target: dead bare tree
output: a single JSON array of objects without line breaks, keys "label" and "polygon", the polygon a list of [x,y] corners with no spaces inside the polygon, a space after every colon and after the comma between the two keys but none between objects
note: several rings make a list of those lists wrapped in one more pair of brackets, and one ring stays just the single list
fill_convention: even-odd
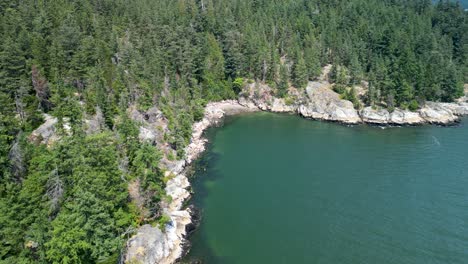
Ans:
[{"label": "dead bare tree", "polygon": [[15,180],[19,182],[22,181],[23,178],[26,172],[26,167],[24,163],[24,156],[23,151],[19,142],[19,136],[21,135],[18,135],[9,152],[10,168],[12,174]]},{"label": "dead bare tree", "polygon": [[58,208],[60,199],[62,198],[64,190],[63,185],[63,181],[62,181],[58,172],[58,168],[57,167],[49,174],[49,178],[46,185],[47,189],[46,194],[49,198],[51,202],[51,206],[50,207],[51,211],[55,212]]}]

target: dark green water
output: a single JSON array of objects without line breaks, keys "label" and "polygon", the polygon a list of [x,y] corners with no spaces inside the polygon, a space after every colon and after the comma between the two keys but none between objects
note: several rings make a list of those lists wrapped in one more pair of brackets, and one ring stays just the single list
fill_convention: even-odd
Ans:
[{"label": "dark green water", "polygon": [[206,264],[317,263],[396,263],[468,263],[468,126],[466,120],[458,127],[442,127],[430,126],[381,129],[377,127],[359,126],[351,127],[303,119],[293,116],[261,113],[232,118],[224,127],[210,130],[207,135],[213,144],[201,160],[193,184],[195,193],[193,202],[203,210],[202,224],[191,239],[193,246],[189,258],[202,259]]}]

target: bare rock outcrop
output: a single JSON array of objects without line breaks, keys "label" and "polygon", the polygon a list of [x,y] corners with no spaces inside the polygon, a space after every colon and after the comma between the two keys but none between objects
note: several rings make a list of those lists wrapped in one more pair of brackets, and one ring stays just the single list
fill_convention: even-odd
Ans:
[{"label": "bare rock outcrop", "polygon": [[349,101],[341,99],[339,95],[332,90],[327,82],[310,82],[306,89],[308,100],[299,106],[298,111],[302,116],[310,118],[331,121],[353,124],[360,123],[361,120],[357,112],[354,108],[352,103]]},{"label": "bare rock outcrop", "polygon": [[395,109],[391,114],[390,112],[390,118],[389,122],[390,124],[399,125],[416,125],[421,124],[425,122],[423,118],[421,117],[419,113],[406,110],[399,109]]},{"label": "bare rock outcrop", "polygon": [[454,115],[461,116],[468,115],[468,102],[459,102],[457,103],[438,103],[438,105],[442,108],[450,110]]},{"label": "bare rock outcrop", "polygon": [[[28,139],[32,142],[40,144],[44,144],[50,147],[54,142],[58,141],[61,137],[58,132],[58,128],[59,122],[58,118],[52,116],[48,114],[43,114],[45,122],[36,129],[32,131]],[[70,123],[70,118],[64,116],[61,123],[61,128],[65,135],[72,136],[72,131]]]},{"label": "bare rock outcrop", "polygon": [[363,121],[363,122],[373,124],[388,124],[388,123],[390,119],[390,113],[385,109],[374,109],[371,107],[365,107],[360,111],[360,115]]},{"label": "bare rock outcrop", "polygon": [[387,109],[381,108],[374,109],[374,108],[369,106],[364,108],[359,112],[363,122],[371,124],[382,125],[388,125],[386,124],[395,125],[416,125],[420,124],[425,123],[425,120],[421,117],[419,113],[413,112],[407,110],[397,109],[390,113]]},{"label": "bare rock outcrop", "polygon": [[[165,188],[166,194],[170,196],[171,200],[163,209],[163,213],[169,217],[170,221],[162,231],[157,227],[146,225],[140,227],[135,235],[127,241],[126,252],[124,256],[125,262],[148,263],[168,264],[173,263],[182,256],[184,248],[186,232],[186,226],[191,223],[191,212],[189,208],[182,210],[184,201],[190,197],[190,192],[186,189],[191,185],[184,173],[184,168],[196,159],[200,153],[205,150],[206,139],[203,138],[203,133],[208,127],[219,123],[225,116],[247,112],[258,111],[257,107],[248,107],[240,105],[237,101],[231,100],[219,102],[210,103],[206,106],[205,111],[204,118],[193,125],[191,142],[187,147],[185,153],[186,160],[174,161],[166,161],[165,166],[167,170],[165,176],[169,179]],[[155,117],[155,119],[147,118],[133,111],[132,116],[141,121],[145,125],[144,130],[151,124],[158,123],[161,117]],[[140,135],[142,130],[140,127]]]},{"label": "bare rock outcrop", "polygon": [[159,143],[159,148],[165,153],[167,146],[164,145],[163,142],[164,133],[169,132],[167,127],[168,123],[166,119],[163,115],[161,111],[155,106],[150,108],[146,111],[142,111],[138,110],[136,106],[131,106],[127,111],[128,117],[139,124],[139,133],[138,137],[141,142]]},{"label": "bare rock outcrop", "polygon": [[298,103],[301,101],[300,94],[296,89],[292,89],[287,93],[291,96],[290,99],[291,103],[287,103],[284,98],[278,98],[274,96],[275,93],[273,89],[267,85],[262,83],[253,83],[246,86],[243,91],[238,101],[240,105],[244,106],[248,108],[253,109],[257,108],[261,110],[266,111],[282,113],[292,113],[297,111],[298,107]]},{"label": "bare rock outcrop", "polygon": [[159,229],[147,224],[140,227],[135,235],[127,241],[127,250],[125,258],[125,262],[128,263],[139,261],[139,263],[160,263],[161,259],[170,254],[171,250],[171,242],[166,239],[164,232]]},{"label": "bare rock outcrop", "polygon": [[58,120],[57,118],[47,114],[43,115],[45,122],[36,129],[30,134],[29,139],[32,142],[40,143],[43,144],[50,145],[54,142],[55,142],[60,138],[57,134],[57,130],[56,125],[57,127]]},{"label": "bare rock outcrop", "polygon": [[283,98],[274,98],[269,108],[269,111],[273,112],[282,113],[289,113],[296,112],[298,107],[294,104],[287,104],[285,99]]},{"label": "bare rock outcrop", "polygon": [[102,131],[105,123],[103,114],[100,108],[96,106],[96,111],[94,115],[84,119],[84,129],[87,135],[98,133]]},{"label": "bare rock outcrop", "polygon": [[[205,149],[206,140],[203,136],[203,132],[210,126],[218,124],[227,115],[260,110],[275,112],[286,112],[299,114],[305,117],[354,124],[362,122],[376,124],[398,124],[396,125],[431,123],[446,124],[456,121],[459,115],[468,114],[467,103],[460,102],[452,104],[428,103],[418,112],[396,109],[391,112],[385,109],[374,109],[370,107],[366,107],[358,112],[350,101],[344,100],[330,88],[332,87],[324,77],[317,82],[310,82],[305,90],[289,89],[287,99],[274,97],[276,91],[266,85],[258,83],[252,83],[246,86],[238,101],[232,100],[207,104],[205,111],[204,118],[193,125],[191,142],[185,150],[185,159],[177,161],[165,161],[163,166],[167,169],[166,177],[170,178],[166,186],[166,192],[172,199],[163,209],[165,215],[169,216],[171,220],[166,226],[164,231],[148,225],[142,226],[134,236],[128,241],[125,259],[143,263],[159,263],[166,264],[173,263],[182,256],[185,242],[186,228],[191,222],[191,212],[189,208],[182,209],[184,201],[189,198],[190,194],[187,190],[190,184],[184,173],[184,168],[193,162]],[[164,117],[154,108],[151,113],[141,113],[137,111],[131,111],[130,114],[134,120],[140,120],[142,125],[140,129],[140,140],[147,140],[159,142],[158,131],[152,126],[156,123],[164,123]]]},{"label": "bare rock outcrop", "polygon": [[422,107],[419,111],[420,116],[428,123],[435,124],[449,124],[458,121],[458,116],[454,114],[450,108],[456,106],[451,104],[449,105],[452,107],[448,107],[448,104],[437,103],[431,102],[427,102],[424,107]]}]

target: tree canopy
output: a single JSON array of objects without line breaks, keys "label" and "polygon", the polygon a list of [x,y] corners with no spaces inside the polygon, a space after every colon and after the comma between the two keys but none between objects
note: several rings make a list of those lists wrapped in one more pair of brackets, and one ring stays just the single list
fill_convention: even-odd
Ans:
[{"label": "tree canopy", "polygon": [[[0,259],[2,263],[96,263],[115,260],[119,254],[128,230],[145,222],[129,199],[128,182],[138,178],[145,198],[144,207],[157,219],[162,217],[158,203],[164,198],[164,182],[159,166],[161,155],[156,146],[138,143],[138,127],[126,114],[127,107],[134,106],[143,111],[157,105],[169,122],[167,141],[181,158],[190,138],[192,123],[202,118],[205,102],[236,98],[245,79],[269,83],[282,96],[290,86],[301,89],[320,75],[322,66],[333,64],[331,79],[340,85],[354,85],[366,80],[369,84],[367,104],[383,102],[389,107],[397,106],[415,109],[420,101],[452,101],[463,94],[463,83],[468,82],[468,14],[458,2],[443,0],[434,3],[430,0],[156,0],[79,0],[6,0],[0,2],[0,210]],[[65,136],[49,148],[28,142],[27,135],[43,122],[43,112],[69,121],[73,137]],[[104,133],[86,135],[82,128],[82,116],[95,114],[96,109],[101,109],[105,125]],[[129,159],[126,170],[118,169],[123,159]],[[347,98],[356,100],[352,92]]]}]

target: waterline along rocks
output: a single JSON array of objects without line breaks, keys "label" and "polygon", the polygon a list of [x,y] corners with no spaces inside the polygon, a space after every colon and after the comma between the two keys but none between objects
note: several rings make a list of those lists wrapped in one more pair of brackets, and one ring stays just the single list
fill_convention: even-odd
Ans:
[{"label": "waterline along rocks", "polygon": [[[183,209],[183,203],[189,198],[190,194],[187,190],[190,184],[185,174],[184,169],[194,161],[205,149],[206,139],[203,138],[203,132],[209,127],[217,124],[227,115],[240,114],[238,113],[258,111],[257,107],[248,107],[240,105],[237,101],[231,100],[226,101],[210,103],[205,107],[204,119],[192,125],[192,135],[191,142],[187,147],[185,151],[185,160],[170,162],[166,162],[166,176],[172,176],[166,185],[165,191],[172,199],[163,210],[165,215],[169,216],[171,220],[166,226],[164,231],[150,225],[145,225],[139,228],[137,232],[128,242],[124,259],[126,263],[141,263],[154,264],[152,263],[166,264],[173,263],[183,255],[186,232],[186,226],[191,223],[191,211],[189,208]],[[147,131],[149,128],[143,128],[146,134],[153,134]]]},{"label": "waterline along rocks", "polygon": [[[183,203],[191,196],[187,190],[190,184],[184,173],[184,168],[189,165],[204,151],[207,140],[203,137],[203,133],[208,127],[218,124],[225,116],[262,110],[273,112],[297,114],[307,118],[353,124],[365,123],[379,125],[415,125],[428,123],[433,124],[449,124],[457,121],[459,116],[468,114],[468,103],[460,101],[455,103],[441,103],[427,102],[417,113],[397,108],[390,112],[385,108],[375,109],[371,107],[365,107],[360,110],[356,110],[351,102],[343,99],[331,89],[331,84],[323,80],[318,82],[310,82],[303,92],[291,88],[287,98],[277,98],[269,86],[259,83],[253,83],[246,85],[238,100],[232,100],[210,103],[205,107],[204,119],[192,125],[192,135],[191,142],[185,150],[185,160],[171,162],[167,162],[166,167],[170,169],[166,173],[174,176],[167,182],[166,189],[167,194],[171,196],[172,200],[164,209],[164,213],[171,217],[171,221],[166,227],[164,233],[156,227],[148,225],[142,226],[134,236],[127,243],[126,261],[135,260],[141,263],[159,263],[166,264],[175,262],[183,255],[186,232],[186,228],[191,222],[191,213],[189,208],[183,210]],[[142,138],[153,133],[143,126],[140,130]]]},{"label": "waterline along rocks", "polygon": [[277,98],[273,96],[274,92],[272,88],[264,84],[254,83],[247,85],[241,94],[239,99],[239,103],[245,106],[258,108],[265,111],[295,113],[307,118],[351,124],[355,124],[364,123],[376,125],[410,125],[431,124],[448,125],[457,122],[461,116],[468,115],[468,103],[466,97],[462,97],[456,102],[451,103],[427,102],[417,111],[412,111],[396,108],[390,111],[382,107],[374,107],[368,106],[358,110],[355,109],[352,102],[344,99],[332,89],[332,84],[325,80],[309,82],[305,90],[299,91],[293,88],[289,88],[288,95],[284,98]]},{"label": "waterline along rocks", "polygon": [[[306,88],[301,90],[290,88],[284,98],[276,98],[274,89],[263,83],[252,83],[245,85],[237,100],[230,100],[208,103],[204,110],[204,116],[202,120],[193,124],[190,144],[185,148],[185,155],[183,160],[170,160],[163,158],[161,165],[165,171],[165,176],[168,180],[165,187],[166,194],[170,197],[170,201],[163,204],[162,213],[171,219],[163,230],[157,227],[146,224],[140,227],[128,241],[123,259],[127,263],[137,263],[150,264],[157,263],[166,264],[173,263],[182,257],[186,248],[186,228],[192,222],[190,208],[184,208],[184,204],[190,196],[189,188],[190,183],[185,175],[185,168],[191,164],[205,149],[206,140],[203,136],[203,132],[210,126],[218,124],[225,116],[248,112],[263,111],[297,114],[307,118],[351,124],[400,125],[441,124],[445,125],[457,122],[460,116],[468,115],[468,104],[466,96],[453,103],[426,102],[417,112],[395,108],[392,112],[384,108],[374,108],[369,106],[356,110],[350,101],[342,99],[340,95],[333,91],[332,86],[326,79],[313,82],[309,82]],[[130,107],[128,111],[129,117],[140,124],[139,131],[139,141],[156,143],[162,151],[171,147],[164,141],[164,133],[168,131],[167,121],[162,112],[155,107],[149,109],[143,114],[137,111],[135,107]],[[51,144],[60,138],[56,132],[58,122],[57,118],[45,115],[45,123],[30,135],[30,141],[46,144]],[[100,125],[103,121],[99,110],[95,116],[84,122],[88,128],[90,134],[100,130]],[[67,131],[67,120],[63,120],[64,131]]]}]

